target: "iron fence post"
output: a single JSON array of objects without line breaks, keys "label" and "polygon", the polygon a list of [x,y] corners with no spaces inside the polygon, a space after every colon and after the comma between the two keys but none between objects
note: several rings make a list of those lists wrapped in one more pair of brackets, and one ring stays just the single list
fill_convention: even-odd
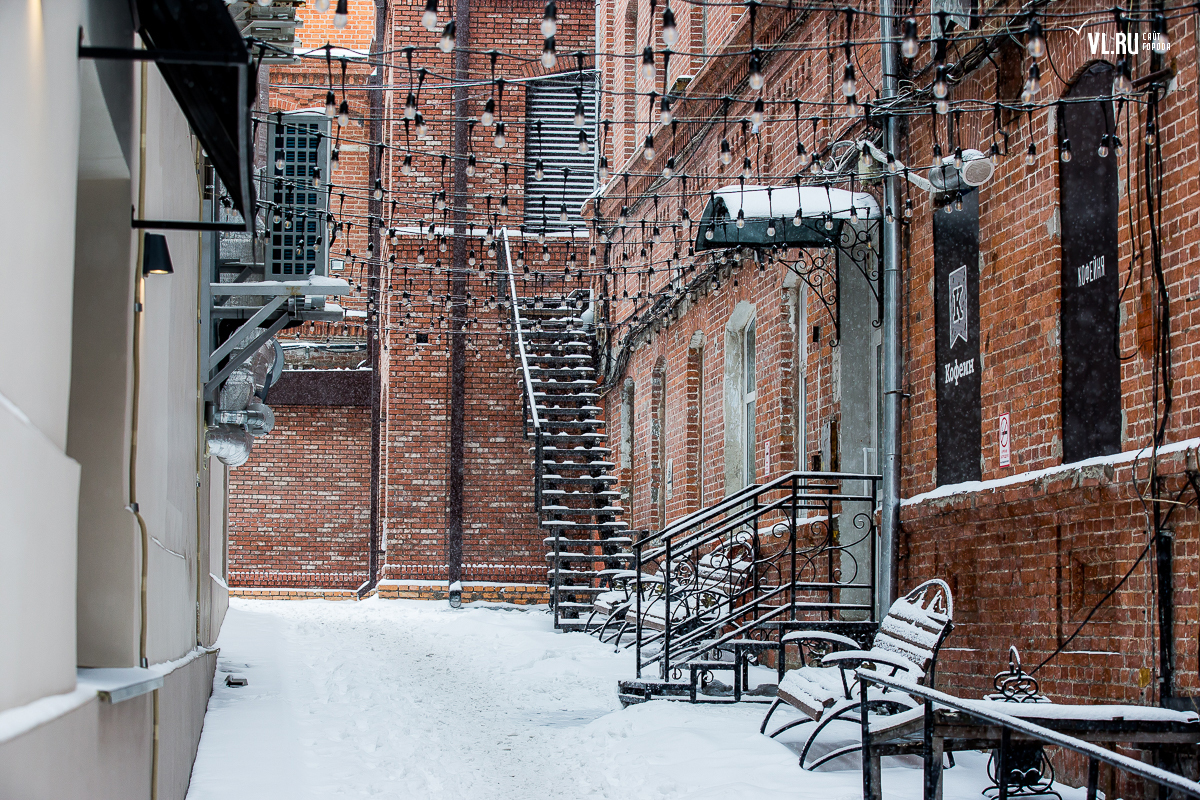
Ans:
[{"label": "iron fence post", "polygon": [[669,537],[666,542],[665,557],[663,594],[665,615],[664,620],[664,639],[662,665],[662,677],[664,681],[668,681],[672,622],[671,607],[671,568],[672,564],[671,543]]},{"label": "iron fence post", "polygon": [[[635,575],[635,649],[636,677],[641,679],[642,663],[641,655],[642,631],[642,611],[641,607],[642,589],[642,561],[641,557],[642,547],[641,536],[634,541],[634,551],[635,559],[634,563]],[[618,645],[621,643],[618,638]]]}]

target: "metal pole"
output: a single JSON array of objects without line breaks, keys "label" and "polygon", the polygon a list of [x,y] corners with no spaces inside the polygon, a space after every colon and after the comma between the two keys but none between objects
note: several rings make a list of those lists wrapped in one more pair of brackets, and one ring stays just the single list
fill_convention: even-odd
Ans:
[{"label": "metal pole", "polygon": [[[382,202],[371,195],[368,200],[368,218],[376,220],[376,225],[367,224],[373,257],[368,262],[368,290],[367,329],[368,361],[372,369],[370,397],[371,421],[369,552],[368,557],[368,580],[358,589],[359,596],[364,595],[377,585],[382,554],[380,520],[382,372],[381,368],[382,334],[381,318],[382,300],[380,261],[381,245],[379,227],[382,223]],[[369,185],[373,186],[382,178],[383,140],[383,96],[381,92],[372,92],[369,97],[369,147],[376,147],[375,159],[368,150]],[[375,36],[372,41],[370,62],[374,64],[374,72],[368,79],[368,85],[381,85],[383,78],[382,55],[388,15],[386,0],[376,0]]]},{"label": "metal pole", "polygon": [[[883,221],[883,327],[882,331],[884,410],[882,452],[883,495],[878,566],[879,570],[878,593],[876,599],[876,619],[880,619],[897,596],[896,552],[899,531],[900,481],[901,323],[900,316],[900,197],[898,176],[889,174],[884,177],[885,208],[890,211],[891,220]],[[897,57],[892,0],[880,0],[882,79],[881,100],[886,104],[897,92]],[[884,140],[886,152],[896,154],[899,146],[895,117],[889,114],[885,117]]]},{"label": "metal pole", "polygon": [[461,580],[462,564],[465,398],[465,343],[467,273],[465,205],[468,191],[466,169],[468,137],[468,92],[465,82],[469,77],[469,41],[470,7],[468,0],[455,0],[455,86],[453,95],[455,120],[454,140],[452,276],[450,327],[450,447],[449,458],[447,550],[449,583]]}]

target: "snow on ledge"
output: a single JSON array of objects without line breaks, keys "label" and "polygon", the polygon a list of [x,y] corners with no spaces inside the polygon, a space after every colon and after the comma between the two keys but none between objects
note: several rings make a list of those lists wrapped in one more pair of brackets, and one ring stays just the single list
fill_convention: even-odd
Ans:
[{"label": "snow on ledge", "polygon": [[[1085,468],[1097,466],[1125,464],[1148,457],[1151,448],[1145,447],[1140,449],[1087,459],[1042,469],[1024,472],[985,481],[971,481],[945,485],[900,501],[902,506],[917,505],[932,500],[948,498],[957,495],[990,491],[1024,483],[1032,482]],[[1160,455],[1196,449],[1200,449],[1200,436],[1164,445],[1157,450]]]},{"label": "snow on ledge", "polygon": [[0,745],[10,741],[75,710],[98,697],[94,687],[83,685],[70,692],[44,697],[21,706],[0,711]]}]

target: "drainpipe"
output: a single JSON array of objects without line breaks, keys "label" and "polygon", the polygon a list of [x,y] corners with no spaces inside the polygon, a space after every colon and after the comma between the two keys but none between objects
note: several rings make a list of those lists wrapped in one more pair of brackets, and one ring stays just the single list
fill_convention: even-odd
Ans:
[{"label": "drainpipe", "polygon": [[456,0],[455,13],[456,46],[455,51],[454,128],[453,223],[450,335],[450,435],[448,489],[447,556],[451,604],[456,605],[461,596],[464,472],[465,376],[465,338],[467,277],[465,207],[468,189],[465,169],[469,131],[468,120],[469,40],[470,8],[469,0]]},{"label": "drainpipe", "polygon": [[[380,324],[383,299],[381,288],[381,247],[379,227],[382,223],[383,200],[375,200],[373,193],[368,200],[368,219],[376,219],[377,225],[368,225],[372,256],[368,268],[368,308],[367,312],[368,358],[371,368],[370,413],[371,417],[369,554],[368,555],[369,579],[357,589],[360,598],[377,586],[382,553],[380,511],[381,451],[381,402],[382,386],[381,353],[384,333]],[[375,30],[370,49],[369,63],[374,69],[368,79],[369,123],[368,166],[370,187],[382,178],[383,140],[383,95],[382,86],[384,66],[382,55],[387,24],[387,0],[375,0]],[[371,148],[376,148],[372,159]]]},{"label": "drainpipe", "polygon": [[[901,385],[900,254],[900,195],[897,175],[885,173],[884,184],[885,209],[890,209],[892,220],[883,222],[883,376],[882,507],[876,607],[877,619],[881,618],[897,596],[897,544],[900,527],[900,406],[902,395]],[[881,57],[883,73],[881,99],[885,104],[897,94],[897,53],[892,0],[880,0]],[[899,143],[895,116],[888,114],[885,119],[884,141],[886,152],[897,155]]]}]

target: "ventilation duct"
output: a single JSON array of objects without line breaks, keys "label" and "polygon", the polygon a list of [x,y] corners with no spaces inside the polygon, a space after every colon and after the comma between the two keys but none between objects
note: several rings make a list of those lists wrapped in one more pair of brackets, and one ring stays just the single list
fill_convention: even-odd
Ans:
[{"label": "ventilation duct", "polygon": [[[218,400],[207,436],[210,453],[228,466],[236,467],[248,461],[254,438],[266,436],[273,430],[275,422],[273,411],[263,402],[269,386],[278,378],[283,366],[282,351],[276,340],[272,339],[265,343],[244,363],[230,374],[219,390]],[[260,331],[252,331],[247,337],[254,338]]]}]

